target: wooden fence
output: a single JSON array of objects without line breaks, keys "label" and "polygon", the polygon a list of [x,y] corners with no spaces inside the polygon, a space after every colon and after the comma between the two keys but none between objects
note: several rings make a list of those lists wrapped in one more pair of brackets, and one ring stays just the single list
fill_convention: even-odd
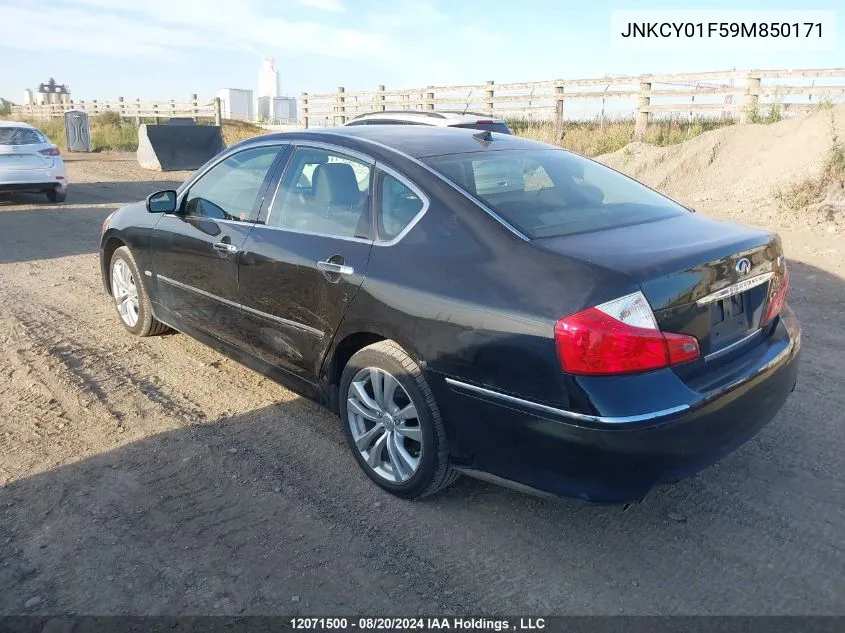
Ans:
[{"label": "wooden fence", "polygon": [[[556,127],[561,130],[570,104],[575,101],[594,101],[596,115],[604,117],[607,102],[625,105],[626,99],[630,104],[630,114],[635,114],[637,135],[642,136],[654,115],[680,114],[692,116],[698,113],[749,120],[762,109],[776,105],[786,112],[815,108],[822,99],[833,100],[845,94],[845,67],[832,69],[724,71],[659,75],[620,76],[591,79],[563,80],[497,84],[493,81],[478,85],[434,86],[402,90],[387,90],[383,84],[373,91],[348,92],[341,86],[336,92],[316,94],[302,93],[299,100],[300,125],[306,128],[341,124],[365,112],[392,110],[449,110],[482,112],[495,117],[511,116],[554,120]],[[839,85],[820,85],[816,79],[836,80]]]},{"label": "wooden fence", "polygon": [[[822,100],[836,100],[845,97],[845,68],[795,70],[740,70],[658,75],[619,76],[590,79],[562,80],[497,84],[493,81],[478,85],[429,86],[402,90],[387,90],[384,85],[370,91],[347,92],[343,86],[331,93],[301,93],[299,100],[299,125],[305,128],[340,125],[365,112],[394,110],[453,111],[474,111],[497,117],[515,117],[553,121],[560,131],[576,102],[589,105],[595,116],[604,119],[607,108],[636,116],[636,133],[641,137],[652,119],[664,115],[717,116],[747,121],[775,105],[785,114],[816,108]],[[13,106],[12,115],[35,119],[61,118],[67,109],[83,110],[94,116],[107,112],[116,112],[124,119],[144,120],[176,117],[213,118],[218,125],[221,121],[220,98],[202,102],[193,94],[188,101],[145,101],[120,98],[116,101],[72,101],[66,104]]]},{"label": "wooden fence", "polygon": [[213,118],[219,126],[221,119],[221,107],[219,98],[209,101],[200,101],[194,93],[188,101],[165,100],[161,101],[143,101],[139,99],[129,100],[119,96],[118,101],[79,100],[61,104],[27,105],[12,106],[12,116],[41,120],[62,118],[67,110],[83,110],[93,117],[108,112],[116,112],[122,119],[134,119],[138,122],[151,119],[157,123],[159,119],[170,118]]}]

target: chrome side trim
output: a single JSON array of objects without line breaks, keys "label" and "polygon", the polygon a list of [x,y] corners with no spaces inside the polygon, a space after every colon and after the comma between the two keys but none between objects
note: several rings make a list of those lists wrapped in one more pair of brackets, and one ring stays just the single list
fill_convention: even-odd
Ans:
[{"label": "chrome side trim", "polygon": [[240,226],[256,224],[256,220],[239,220],[221,219],[207,218],[203,216],[195,216],[181,215],[177,217],[188,219],[194,217],[202,219],[210,220],[216,222],[225,224],[242,225]]},{"label": "chrome side trim", "polygon": [[275,316],[241,304],[241,309],[256,316],[269,320],[297,329],[301,330],[318,338],[323,338],[324,332],[310,326],[280,317]]},{"label": "chrome side trim", "polygon": [[767,272],[742,281],[727,287],[701,298],[696,301],[696,305],[704,305],[735,295],[768,282],[774,276],[774,272]]},{"label": "chrome side trim", "polygon": [[189,285],[159,274],[156,278],[173,286],[205,297],[235,308],[241,308],[240,304]]},{"label": "chrome side trim", "polygon": [[[422,218],[428,210],[430,206],[430,198],[406,177],[384,164],[377,161],[375,165],[377,169],[389,175],[397,180],[414,192],[423,203],[421,210],[417,213],[403,230],[393,238],[389,240],[377,240],[374,245],[381,246],[392,246],[399,242]],[[377,216],[380,211],[379,209],[374,209],[374,215]]]},{"label": "chrome side trim", "polygon": [[422,161],[401,151],[368,138],[359,137],[355,137],[356,139],[379,147],[390,151],[403,157],[420,166],[447,184],[461,195],[480,207],[489,215],[495,219],[513,234],[525,241],[531,241],[531,238],[515,227],[478,199],[462,189],[457,185],[434,169]]},{"label": "chrome side trim", "polygon": [[258,223],[253,230],[260,228],[261,229],[268,229],[290,233],[315,236],[360,243],[372,244],[373,240],[355,237],[347,237],[322,233],[285,227],[272,226]]},{"label": "chrome side trim", "polygon": [[526,400],[447,377],[444,381],[451,386],[470,391],[489,397],[557,416],[569,418],[578,421],[611,424],[622,424],[649,421],[664,417],[687,410],[690,406],[685,404],[653,412],[630,416],[595,416],[583,414],[549,406]]},{"label": "chrome side trim", "polygon": [[232,301],[162,275],[157,275],[157,279],[161,280],[173,286],[199,295],[258,316],[305,332],[320,338],[324,337],[324,332],[310,326],[269,314]]},{"label": "chrome side trim", "polygon": [[746,336],[723,348],[709,354],[704,357],[705,362],[715,359],[730,352],[731,351],[755,338],[762,334],[762,329],[759,329]]},{"label": "chrome side trim", "polygon": [[237,220],[213,218],[205,216],[188,215],[176,213],[166,213],[161,216],[179,219],[185,221],[190,221],[191,219],[202,220],[223,224],[227,224],[243,226],[251,226],[257,224],[257,220]]},{"label": "chrome side trim", "polygon": [[292,139],[289,143],[297,147],[308,147],[320,149],[325,149],[349,156],[367,164],[374,166],[376,162],[374,158],[356,150],[350,149],[341,145],[337,145],[320,141],[314,141],[307,139]]}]

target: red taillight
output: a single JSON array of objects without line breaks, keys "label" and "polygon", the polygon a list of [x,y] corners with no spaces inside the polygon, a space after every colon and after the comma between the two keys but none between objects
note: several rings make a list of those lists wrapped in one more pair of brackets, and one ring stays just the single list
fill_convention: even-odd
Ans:
[{"label": "red taillight", "polygon": [[58,156],[61,154],[56,146],[50,147],[52,148],[41,150],[39,152],[40,154],[48,156]]},{"label": "red taillight", "polygon": [[782,276],[776,276],[772,278],[772,288],[767,307],[763,320],[763,324],[768,323],[780,313],[786,303],[789,285],[789,274],[785,264]]},{"label": "red taillight", "polygon": [[699,358],[700,352],[697,338],[688,335],[661,332],[657,327],[649,305],[640,292],[574,314],[558,321],[555,327],[555,341],[562,369],[567,373],[585,375],[607,375],[643,372],[671,366]]},{"label": "red taillight", "polygon": [[476,121],[476,124],[492,124],[495,122],[492,120],[480,120]]}]

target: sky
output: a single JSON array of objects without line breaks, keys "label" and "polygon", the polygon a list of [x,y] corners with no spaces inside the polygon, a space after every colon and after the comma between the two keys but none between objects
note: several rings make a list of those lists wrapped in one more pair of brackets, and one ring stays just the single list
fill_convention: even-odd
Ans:
[{"label": "sky", "polygon": [[747,2],[739,4],[725,0],[706,2],[567,0],[371,0],[0,0],[0,96],[21,103],[24,91],[52,78],[70,87],[73,99],[187,99],[194,92],[202,98],[212,98],[220,88],[256,89],[262,56],[276,57],[282,94],[333,92],[338,85],[350,90],[375,89],[380,83],[395,89],[434,85],[514,82],[601,77],[612,74],[664,73],[757,68],[806,68],[845,67],[845,11],[837,15],[837,48],[833,52],[619,53],[610,49],[610,14],[617,9],[835,9],[843,7],[841,0]]}]

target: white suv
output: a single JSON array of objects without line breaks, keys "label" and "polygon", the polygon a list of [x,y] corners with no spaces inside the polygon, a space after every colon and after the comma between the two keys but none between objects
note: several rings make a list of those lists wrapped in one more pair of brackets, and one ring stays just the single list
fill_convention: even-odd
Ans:
[{"label": "white suv", "polygon": [[11,192],[44,192],[51,202],[63,202],[66,198],[68,185],[65,165],[55,144],[51,143],[44,134],[34,127],[25,123],[0,120],[0,193]]},{"label": "white suv", "polygon": [[507,134],[512,133],[504,121],[483,114],[448,111],[426,111],[400,110],[398,111],[378,111],[363,114],[349,121],[344,125],[407,124],[465,128],[482,130]]}]

